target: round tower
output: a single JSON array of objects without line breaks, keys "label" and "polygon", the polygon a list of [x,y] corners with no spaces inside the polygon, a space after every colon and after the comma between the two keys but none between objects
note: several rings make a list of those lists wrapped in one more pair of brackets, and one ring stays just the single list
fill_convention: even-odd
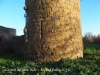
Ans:
[{"label": "round tower", "polygon": [[24,58],[27,60],[31,60],[37,62],[57,61],[63,58],[69,58],[73,59],[81,57],[83,57],[83,52],[82,35],[81,27],[80,12],[80,0],[26,0],[25,2],[25,6],[24,8],[26,12],[26,26],[24,30],[26,38],[25,36],[25,38],[26,44],[24,52]]}]

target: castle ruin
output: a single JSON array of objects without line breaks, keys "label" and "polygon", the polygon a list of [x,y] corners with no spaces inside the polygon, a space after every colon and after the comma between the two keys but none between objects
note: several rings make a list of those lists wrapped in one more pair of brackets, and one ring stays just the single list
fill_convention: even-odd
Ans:
[{"label": "castle ruin", "polygon": [[62,58],[69,58],[73,59],[81,57],[83,57],[83,52],[82,35],[81,25],[80,12],[80,0],[26,0],[25,2],[25,6],[24,8],[26,12],[26,25],[24,30],[25,36],[25,40],[24,55],[24,59],[29,60],[31,60],[37,62],[41,62],[56,61],[60,60]]},{"label": "castle ruin", "polygon": [[0,52],[5,52],[11,50],[12,50],[12,37],[15,36],[16,36],[16,29],[4,27],[0,25]]}]

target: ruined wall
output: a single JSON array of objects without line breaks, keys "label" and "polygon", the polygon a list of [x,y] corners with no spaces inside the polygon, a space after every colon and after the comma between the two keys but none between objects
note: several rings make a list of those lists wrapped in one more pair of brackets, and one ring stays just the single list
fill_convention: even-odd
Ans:
[{"label": "ruined wall", "polygon": [[16,29],[4,27],[2,26],[0,26],[0,35],[4,35],[6,38],[8,40],[12,38],[12,36],[16,36]]},{"label": "ruined wall", "polygon": [[[16,36],[16,29],[9,28],[1,26],[0,27],[0,36],[2,41],[0,43],[0,51],[3,52],[1,51],[5,52],[6,50],[10,50],[12,47],[12,41],[11,43],[12,39],[12,36]],[[2,46],[3,46],[3,47],[2,48]]]},{"label": "ruined wall", "polygon": [[24,35],[20,36],[13,36],[12,41],[12,45],[13,43],[12,47],[14,52],[19,54],[22,55],[23,55],[24,47]]},{"label": "ruined wall", "polygon": [[0,52],[5,52],[6,50],[6,39],[3,35],[1,36],[0,37]]},{"label": "ruined wall", "polygon": [[81,57],[83,57],[83,53],[82,36],[81,26],[80,13],[80,0],[26,0],[26,6],[24,8],[26,12],[26,26],[25,30],[26,42],[27,47],[25,49],[24,58],[27,60],[32,60],[37,62],[38,61],[42,62],[49,61],[57,61],[61,59],[62,58],[69,58],[73,59]]}]

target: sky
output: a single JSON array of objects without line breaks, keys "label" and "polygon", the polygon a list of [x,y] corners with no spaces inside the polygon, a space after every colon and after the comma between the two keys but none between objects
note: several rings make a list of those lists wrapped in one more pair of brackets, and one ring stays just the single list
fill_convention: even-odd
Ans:
[{"label": "sky", "polygon": [[25,0],[0,0],[0,25],[3,26],[16,29],[16,30],[17,35],[23,35],[23,33],[24,35],[23,30],[25,26],[25,17],[24,16],[25,12],[23,8],[25,5]]},{"label": "sky", "polygon": [[[25,18],[24,16],[25,12],[23,8],[25,5],[25,0],[0,0],[0,25],[2,26],[16,29],[17,36],[18,35],[23,35],[24,33],[23,34],[23,30],[25,26],[26,21],[25,23]],[[82,31],[82,35],[83,35],[88,32],[94,33],[92,34],[95,35],[100,34],[100,0],[82,0],[80,5],[81,7],[81,19]]]},{"label": "sky", "polygon": [[90,32],[94,35],[96,35],[100,34],[100,0],[82,0],[81,3],[80,7],[81,5],[81,15],[82,29],[82,35],[83,35],[88,32]]}]

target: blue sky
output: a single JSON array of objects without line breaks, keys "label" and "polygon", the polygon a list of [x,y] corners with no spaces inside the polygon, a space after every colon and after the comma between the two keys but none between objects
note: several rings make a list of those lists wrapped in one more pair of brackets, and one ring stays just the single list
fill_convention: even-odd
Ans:
[{"label": "blue sky", "polygon": [[100,34],[100,0],[82,0],[81,3],[81,15],[82,29],[82,33],[83,35],[88,32],[91,32],[95,35]]},{"label": "blue sky", "polygon": [[[25,0],[0,0],[0,25],[7,27],[13,28],[17,29],[17,35],[21,35],[23,34],[23,30],[25,26],[25,20],[24,16],[25,10],[24,12],[23,8],[25,4]],[[82,29],[82,33],[83,35],[88,32],[92,32],[95,36],[96,35],[100,33],[100,0],[85,0],[81,1],[81,15]]]},{"label": "blue sky", "polygon": [[0,25],[7,27],[13,28],[17,29],[16,33],[17,31],[17,35],[22,35],[23,34],[23,30],[25,26],[25,19],[24,14],[25,12],[23,8],[25,4],[25,0],[0,0]]}]

